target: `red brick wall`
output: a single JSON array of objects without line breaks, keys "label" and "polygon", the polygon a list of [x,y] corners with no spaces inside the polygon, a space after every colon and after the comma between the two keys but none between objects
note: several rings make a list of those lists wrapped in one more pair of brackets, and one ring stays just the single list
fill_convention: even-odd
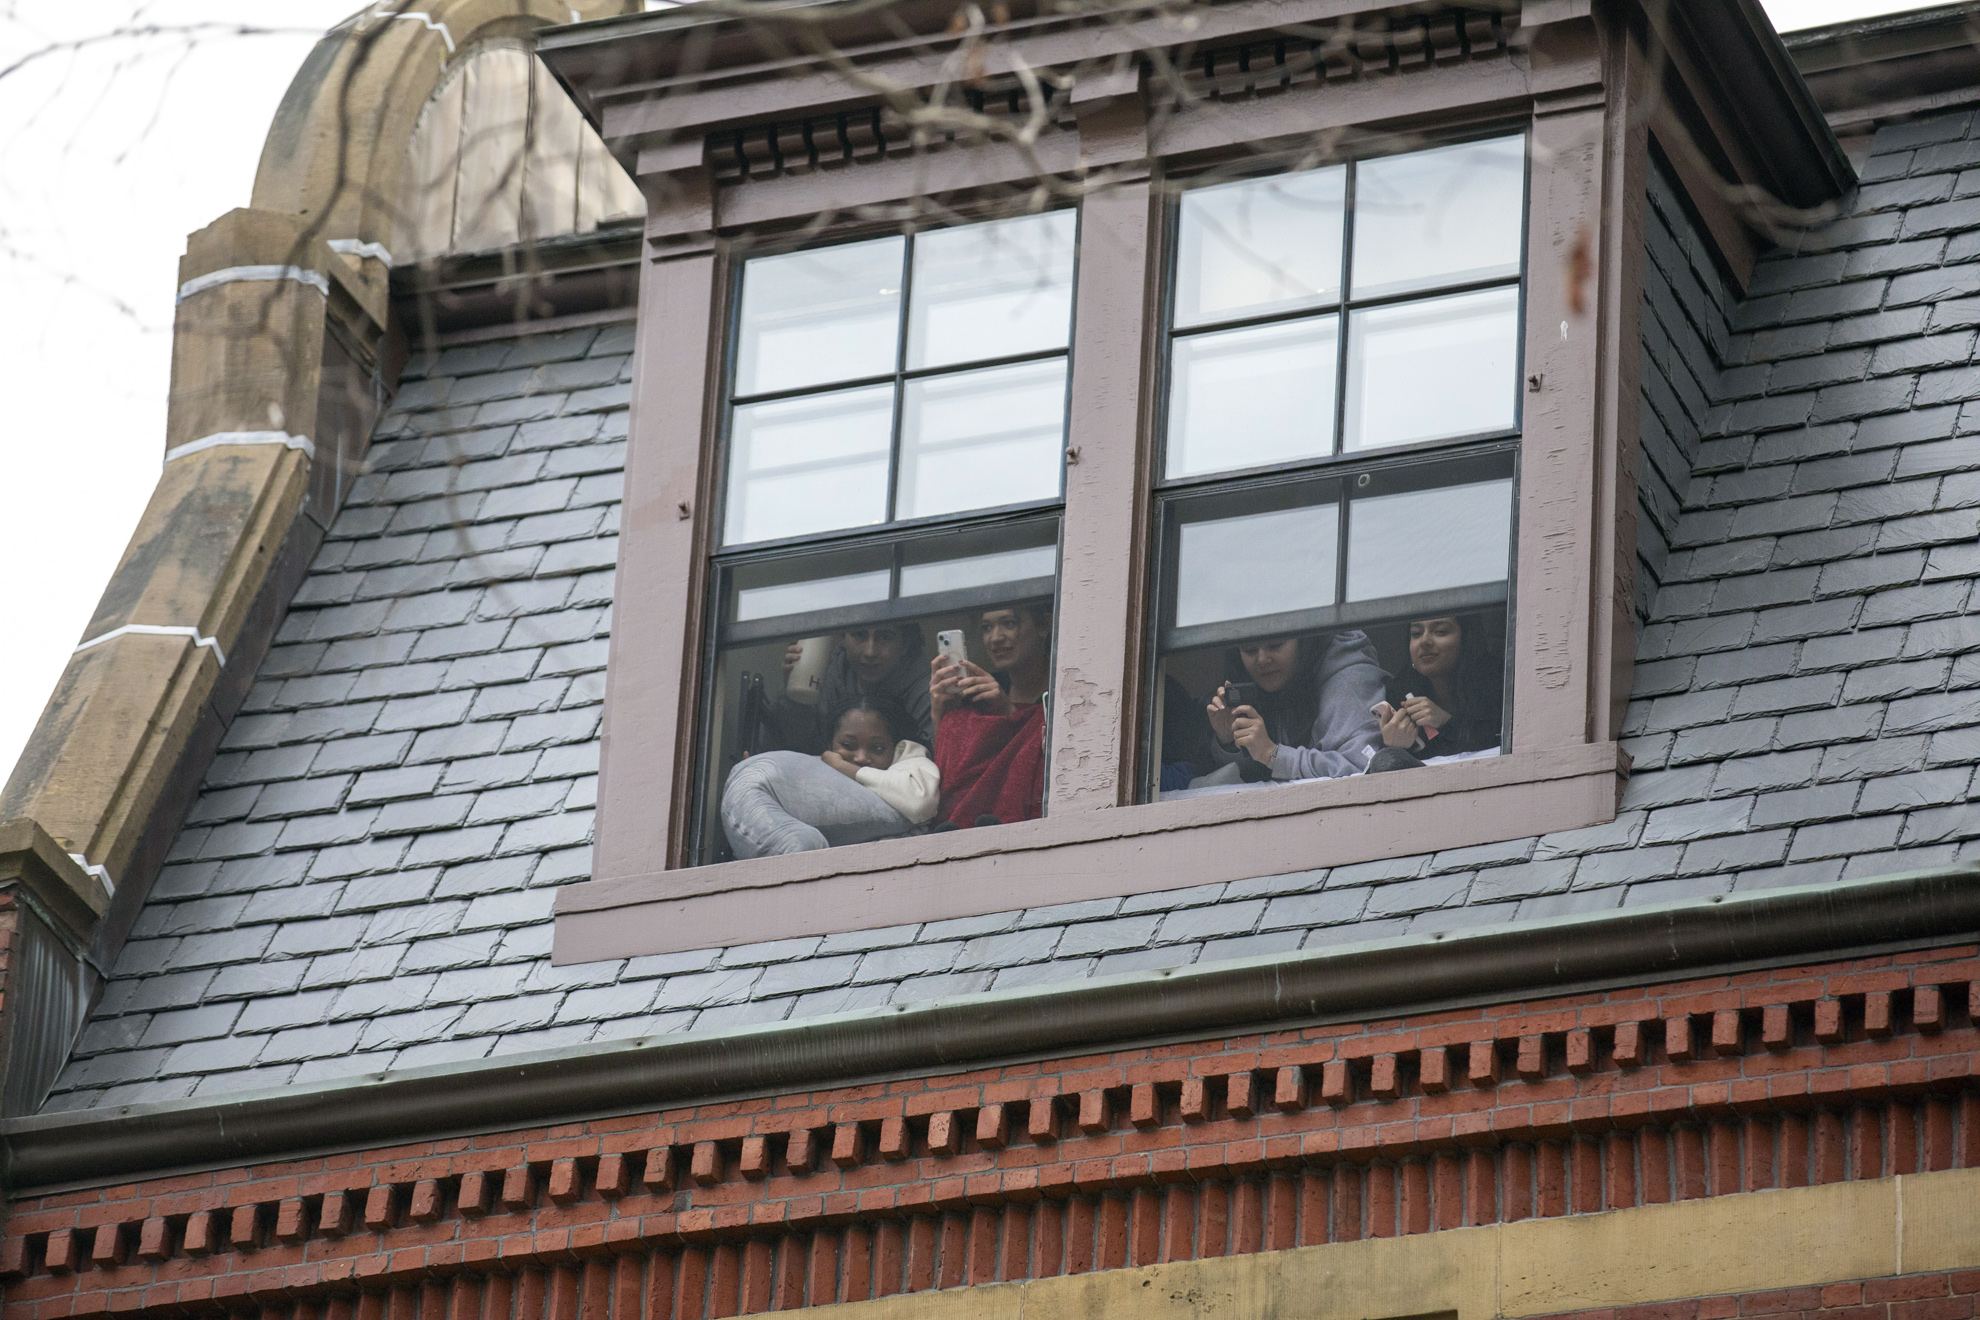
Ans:
[{"label": "red brick wall", "polygon": [[684,1320],[901,1292],[1589,1211],[1742,1191],[1980,1164],[1980,957],[1969,947],[1434,1014],[1150,1048],[399,1147],[21,1200],[0,1251],[7,1320],[132,1313],[346,1320]]},{"label": "red brick wall", "polygon": [[1980,1269],[1917,1274],[1798,1288],[1725,1295],[1631,1307],[1595,1309],[1531,1318],[1537,1320],[1741,1320],[1747,1317],[1769,1317],[1773,1320],[1972,1320],[1980,1303]]}]

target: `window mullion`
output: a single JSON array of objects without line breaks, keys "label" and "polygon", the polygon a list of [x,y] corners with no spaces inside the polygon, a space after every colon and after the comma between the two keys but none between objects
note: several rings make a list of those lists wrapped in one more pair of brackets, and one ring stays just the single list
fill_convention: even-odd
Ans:
[{"label": "window mullion", "polygon": [[[1338,306],[1339,325],[1336,347],[1336,364],[1332,445],[1329,452],[1338,455],[1344,452],[1346,423],[1345,402],[1348,391],[1349,341],[1351,324],[1350,301],[1354,292],[1351,283],[1355,228],[1355,212],[1357,168],[1351,161],[1347,167],[1344,195],[1340,291]],[[1341,523],[1345,527],[1345,499]]]},{"label": "window mullion", "polygon": [[1145,472],[1140,441],[1141,401],[1144,395],[1144,331],[1152,306],[1147,279],[1151,224],[1150,185],[1145,181],[1094,192],[1082,204],[1074,301],[1073,385],[1068,418],[1064,526],[1058,603],[1048,808],[1051,814],[1108,808],[1123,803],[1132,729],[1138,709],[1131,698],[1142,612],[1139,587],[1144,549]]},{"label": "window mullion", "polygon": [[899,520],[898,499],[903,438],[906,355],[912,311],[912,277],[914,258],[914,238],[911,233],[903,244],[903,266],[901,277],[900,318],[897,333],[897,346],[894,375],[894,392],[886,509],[888,523]]}]

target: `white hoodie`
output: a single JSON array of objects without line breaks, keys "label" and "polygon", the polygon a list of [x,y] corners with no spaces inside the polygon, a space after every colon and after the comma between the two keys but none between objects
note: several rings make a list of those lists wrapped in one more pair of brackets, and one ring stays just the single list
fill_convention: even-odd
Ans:
[{"label": "white hoodie", "polygon": [[869,767],[858,767],[855,776],[856,782],[870,789],[912,823],[923,824],[934,816],[939,802],[939,771],[924,747],[916,742],[904,740],[897,744],[892,762],[886,770]]}]

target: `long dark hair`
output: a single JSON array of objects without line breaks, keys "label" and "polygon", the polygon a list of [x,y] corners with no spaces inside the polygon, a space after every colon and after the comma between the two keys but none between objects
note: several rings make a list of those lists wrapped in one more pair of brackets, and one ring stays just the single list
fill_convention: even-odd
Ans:
[{"label": "long dark hair", "polygon": [[919,731],[913,718],[901,704],[888,697],[860,695],[840,704],[829,713],[827,720],[827,747],[835,740],[840,723],[847,714],[858,712],[870,713],[879,717],[895,743],[912,739]]},{"label": "long dark hair", "polygon": [[[1452,714],[1468,720],[1493,718],[1502,709],[1504,680],[1501,661],[1494,661],[1486,634],[1486,620],[1481,614],[1428,616],[1432,618],[1449,617],[1455,621],[1459,630],[1458,662],[1450,678]],[[1415,674],[1427,684],[1429,679],[1415,671],[1413,659],[1407,673]],[[1418,695],[1431,696],[1432,692],[1426,691]]]},{"label": "long dark hair", "polygon": [[[1316,674],[1328,648],[1323,639],[1313,636],[1292,637],[1298,647],[1292,675],[1276,692],[1263,692],[1254,705],[1265,722],[1267,730],[1275,742],[1304,746],[1310,742],[1314,723],[1318,715],[1319,695]],[[1242,660],[1241,647],[1234,646],[1226,649],[1224,665],[1226,682],[1255,682]],[[1275,642],[1288,639],[1271,638],[1260,641]]]}]

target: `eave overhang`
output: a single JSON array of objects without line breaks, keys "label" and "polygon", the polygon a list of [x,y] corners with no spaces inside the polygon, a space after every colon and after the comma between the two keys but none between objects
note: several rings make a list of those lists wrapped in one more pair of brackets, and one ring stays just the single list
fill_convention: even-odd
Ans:
[{"label": "eave overhang", "polygon": [[[639,153],[686,135],[740,125],[766,116],[744,108],[750,98],[711,96],[721,90],[780,84],[778,99],[788,99],[794,85],[844,84],[853,68],[884,82],[909,87],[901,72],[911,63],[939,69],[967,38],[951,29],[956,8],[945,0],[897,0],[893,3],[763,4],[712,12],[696,5],[546,30],[537,52],[636,177]],[[1720,140],[1700,144],[1732,185],[1758,186],[1789,207],[1811,210],[1837,198],[1854,183],[1854,172],[1789,52],[1755,0],[1629,0],[1615,10],[1669,58],[1670,74],[1690,84],[1681,95],[1705,106],[1693,129]],[[1005,74],[1014,50],[1034,69],[1123,58],[1154,48],[1197,49],[1275,33],[1313,34],[1321,25],[1356,24],[1427,7],[1370,0],[1277,0],[1269,5],[1232,1],[1194,6],[1184,28],[1167,5],[1137,4],[1074,12],[1036,4],[1013,4],[1009,20],[983,28],[982,76]],[[1479,6],[1503,11],[1530,43],[1544,27],[1587,22],[1594,0],[1527,0]]]},{"label": "eave overhang", "polygon": [[34,1116],[4,1123],[5,1185],[16,1195],[378,1146],[384,1143],[459,1136],[895,1077],[938,1075],[988,1063],[1059,1057],[1089,1049],[1177,1041],[1613,988],[1680,974],[1722,973],[1843,956],[1960,944],[1980,937],[1980,864],[1473,930],[1460,929],[1358,945],[968,997],[722,1033],[684,1035],[582,1047],[198,1101]]},{"label": "eave overhang", "polygon": [[1782,40],[1831,126],[1840,133],[1866,133],[1880,125],[1980,101],[1980,3],[1967,2],[1851,21],[1787,34]]}]

